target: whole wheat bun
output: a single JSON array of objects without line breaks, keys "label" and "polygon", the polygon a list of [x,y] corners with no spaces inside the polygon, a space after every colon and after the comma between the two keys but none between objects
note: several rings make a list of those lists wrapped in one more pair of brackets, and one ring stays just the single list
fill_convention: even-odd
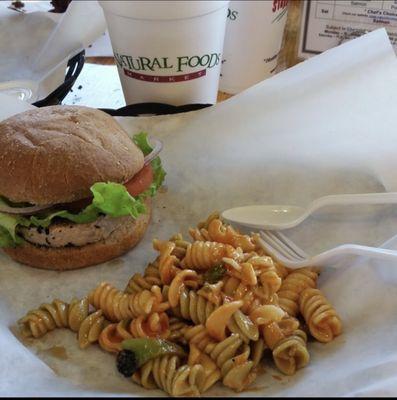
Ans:
[{"label": "whole wheat bun", "polygon": [[144,159],[143,153],[132,141],[124,130],[112,117],[101,111],[87,107],[62,105],[39,108],[18,114],[5,120],[0,123],[0,194],[13,202],[26,202],[37,205],[65,203],[85,198],[91,194],[89,188],[96,182],[114,182],[123,183],[130,179],[143,167]]},{"label": "whole wheat bun", "polygon": [[113,232],[107,239],[94,243],[79,247],[71,247],[53,248],[42,246],[35,246],[25,241],[23,244],[14,248],[4,248],[3,250],[14,260],[33,267],[44,269],[63,271],[81,268],[105,262],[117,257],[125,253],[132,248],[136,246],[143,237],[151,218],[151,200],[146,198],[145,203],[147,214],[142,214],[135,220],[129,217],[124,224]]}]

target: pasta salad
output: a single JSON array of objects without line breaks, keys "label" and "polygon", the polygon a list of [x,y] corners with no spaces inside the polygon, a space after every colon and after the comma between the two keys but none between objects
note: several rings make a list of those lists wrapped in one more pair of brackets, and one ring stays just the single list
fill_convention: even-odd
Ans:
[{"label": "pasta salad", "polygon": [[21,332],[26,337],[38,338],[57,328],[67,328],[77,333],[77,339],[81,350],[97,342],[103,350],[117,355],[116,364],[120,373],[147,389],[159,388],[173,396],[197,396],[205,392],[218,382],[235,391],[243,391],[257,378],[263,363],[273,363],[282,374],[291,375],[309,363],[308,339],[326,343],[342,333],[342,322],[336,311],[317,286],[319,270],[315,268],[288,269],[269,257],[259,245],[256,234],[245,235],[220,220],[218,213],[214,213],[189,231],[192,241],[186,241],[180,233],[167,240],[153,240],[153,247],[158,253],[157,258],[148,264],[145,270],[132,276],[123,291],[104,281],[82,299],[74,299],[69,303],[57,299],[30,311],[18,321]]}]

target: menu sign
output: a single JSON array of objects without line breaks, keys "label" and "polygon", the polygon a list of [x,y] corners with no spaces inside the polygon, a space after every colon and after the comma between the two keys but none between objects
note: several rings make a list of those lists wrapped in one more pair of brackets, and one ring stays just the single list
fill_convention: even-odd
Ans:
[{"label": "menu sign", "polygon": [[306,58],[318,54],[343,42],[361,35],[365,33],[381,27],[385,27],[389,35],[391,42],[397,52],[397,0],[305,0],[303,6],[302,18],[298,56],[300,58]]}]

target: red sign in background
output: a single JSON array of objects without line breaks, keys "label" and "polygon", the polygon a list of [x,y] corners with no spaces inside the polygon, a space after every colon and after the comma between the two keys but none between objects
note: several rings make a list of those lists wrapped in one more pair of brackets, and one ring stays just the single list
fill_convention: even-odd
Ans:
[{"label": "red sign in background", "polygon": [[196,79],[206,75],[206,69],[199,71],[191,73],[179,75],[163,76],[156,76],[138,73],[130,70],[124,69],[124,74],[129,77],[140,80],[148,82],[161,83],[170,83],[186,81]]}]

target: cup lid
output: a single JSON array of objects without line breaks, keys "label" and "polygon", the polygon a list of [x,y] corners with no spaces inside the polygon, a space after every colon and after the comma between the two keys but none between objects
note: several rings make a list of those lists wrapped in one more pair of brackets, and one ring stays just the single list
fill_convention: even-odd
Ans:
[{"label": "cup lid", "polygon": [[227,6],[230,1],[214,1],[210,0],[204,1],[170,1],[166,0],[156,1],[113,1],[98,0],[105,12],[115,14],[123,17],[136,19],[159,20],[165,20],[182,19],[196,17],[210,13]]}]

